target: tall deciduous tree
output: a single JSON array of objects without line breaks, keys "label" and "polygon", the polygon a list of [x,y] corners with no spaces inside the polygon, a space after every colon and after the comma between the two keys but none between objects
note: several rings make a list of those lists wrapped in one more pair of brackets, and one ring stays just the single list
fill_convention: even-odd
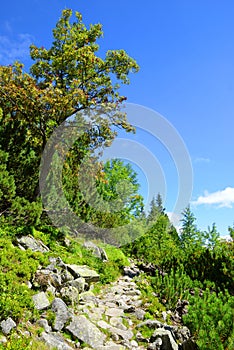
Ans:
[{"label": "tall deciduous tree", "polygon": [[[2,151],[7,152],[6,170],[13,176],[16,187],[16,195],[22,197],[30,203],[37,200],[38,190],[39,167],[41,155],[50,136],[57,126],[80,111],[96,109],[97,113],[93,113],[90,122],[91,126],[79,140],[80,149],[91,151],[95,145],[104,145],[115,137],[112,127],[115,126],[123,128],[127,131],[133,131],[132,127],[127,121],[125,114],[120,112],[120,105],[126,98],[119,93],[119,83],[128,84],[129,80],[128,76],[130,72],[137,72],[139,68],[135,60],[128,56],[124,50],[109,50],[104,58],[96,55],[99,48],[97,41],[103,34],[101,24],[90,25],[88,29],[83,22],[81,14],[76,12],[73,20],[72,10],[64,10],[53,31],[54,41],[49,49],[31,45],[30,50],[31,57],[34,62],[29,73],[24,72],[23,64],[17,62],[11,66],[0,66],[0,107],[3,113],[0,119],[0,142]],[[102,114],[103,109],[109,113]]]}]

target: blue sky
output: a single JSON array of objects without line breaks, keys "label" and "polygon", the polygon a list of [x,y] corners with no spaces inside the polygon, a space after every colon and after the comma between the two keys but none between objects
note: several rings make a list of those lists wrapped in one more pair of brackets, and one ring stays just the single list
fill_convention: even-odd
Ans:
[{"label": "blue sky", "polygon": [[[139,73],[131,76],[131,85],[122,88],[122,93],[128,97],[128,102],[144,106],[161,114],[165,120],[172,125],[184,142],[190,156],[193,170],[193,189],[191,199],[192,210],[197,218],[198,228],[205,229],[215,221],[222,236],[227,234],[227,227],[234,224],[234,161],[233,157],[234,145],[234,25],[233,17],[234,3],[230,0],[219,1],[215,0],[166,1],[149,0],[145,1],[73,0],[22,0],[18,2],[10,0],[1,4],[0,21],[0,64],[11,64],[16,58],[29,66],[28,46],[33,43],[39,46],[49,47],[52,39],[52,30],[62,11],[65,7],[82,12],[85,23],[103,23],[104,37],[100,42],[101,54],[109,49],[124,49],[136,59],[141,68]],[[164,145],[139,131],[137,140],[156,156],[160,164],[166,185],[165,204],[168,211],[173,211],[178,189],[178,176],[174,162]],[[143,193],[147,183],[141,173]],[[155,195],[160,189],[155,185]],[[151,176],[146,174],[145,178]]]}]

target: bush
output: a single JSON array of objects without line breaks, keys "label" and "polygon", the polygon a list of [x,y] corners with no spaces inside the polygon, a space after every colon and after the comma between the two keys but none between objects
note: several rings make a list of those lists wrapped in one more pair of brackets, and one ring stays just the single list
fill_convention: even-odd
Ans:
[{"label": "bush", "polygon": [[234,308],[234,297],[230,296],[228,292],[211,293],[209,289],[206,289],[201,297],[198,290],[197,290],[195,295],[189,298],[190,305],[188,310],[188,314],[183,317],[184,324],[188,326],[196,340],[198,345],[202,349],[211,350],[215,349],[222,350],[233,350],[234,328],[233,329]]}]

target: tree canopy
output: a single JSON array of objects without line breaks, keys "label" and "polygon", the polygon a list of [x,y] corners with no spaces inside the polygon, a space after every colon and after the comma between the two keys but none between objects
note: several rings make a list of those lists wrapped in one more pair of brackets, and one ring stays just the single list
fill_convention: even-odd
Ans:
[{"label": "tree canopy", "polygon": [[67,121],[81,111],[94,111],[89,121],[89,126],[76,143],[76,161],[80,162],[83,156],[97,147],[109,145],[116,134],[114,127],[122,128],[128,131],[133,131],[133,127],[127,122],[126,115],[120,111],[120,107],[126,97],[120,95],[119,89],[121,84],[129,84],[129,73],[138,71],[139,67],[134,59],[129,56],[124,50],[108,50],[104,58],[98,56],[99,46],[96,41],[103,35],[102,26],[98,24],[91,25],[87,28],[83,22],[81,14],[77,12],[73,15],[71,10],[64,10],[53,31],[53,41],[50,48],[31,46],[30,53],[33,63],[28,73],[24,71],[24,64],[17,62],[8,66],[0,66],[0,105],[1,111],[0,118],[0,147],[3,169],[6,173],[5,179],[11,186],[11,195],[9,195],[9,185],[1,185],[2,196],[8,196],[8,200],[1,203],[1,212],[7,215],[13,215],[12,204],[19,197],[26,203],[38,203],[39,199],[39,167],[42,153],[51,135],[60,124]]}]

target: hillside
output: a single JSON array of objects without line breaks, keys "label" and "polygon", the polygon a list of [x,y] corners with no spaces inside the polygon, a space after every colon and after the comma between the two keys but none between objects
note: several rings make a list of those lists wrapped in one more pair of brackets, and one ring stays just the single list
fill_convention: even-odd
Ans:
[{"label": "hillside", "polygon": [[81,13],[64,9],[52,32],[50,47],[31,45],[29,49],[32,65],[26,70],[23,63],[17,61],[12,64],[0,66],[0,348],[14,350],[56,349],[61,350],[81,349],[112,350],[128,349],[167,350],[234,350],[233,314],[234,306],[234,227],[229,227],[230,238],[228,242],[221,239],[215,223],[206,230],[199,230],[189,204],[182,212],[181,227],[178,231],[169,219],[160,193],[154,194],[147,214],[137,174],[127,157],[102,160],[103,151],[112,145],[119,132],[134,133],[136,129],[128,120],[123,107],[127,97],[121,94],[120,86],[129,84],[131,74],[139,71],[138,63],[122,49],[99,52],[99,39],[103,36],[102,25],[98,23],[88,26],[83,22]]},{"label": "hillside", "polygon": [[11,233],[1,230],[1,277],[0,312],[2,334],[0,340],[2,349],[74,349],[78,348],[95,349],[203,349],[233,349],[233,299],[226,290],[222,292],[210,282],[210,288],[208,281],[202,284],[197,281],[192,281],[183,270],[163,272],[160,267],[152,263],[134,258],[115,247],[89,241],[82,242],[75,238],[69,237],[59,239],[50,234],[34,230],[25,237],[22,232],[15,235]]}]

